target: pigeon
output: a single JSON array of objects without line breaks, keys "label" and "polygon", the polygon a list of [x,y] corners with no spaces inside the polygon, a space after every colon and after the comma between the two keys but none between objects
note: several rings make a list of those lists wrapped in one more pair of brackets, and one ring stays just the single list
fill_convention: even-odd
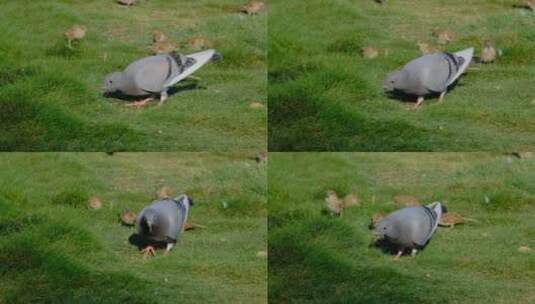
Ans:
[{"label": "pigeon", "polygon": [[441,202],[435,202],[426,206],[407,207],[396,211],[388,215],[377,223],[375,227],[374,234],[376,238],[385,240],[397,248],[396,260],[408,249],[411,249],[411,254],[414,256],[418,250],[426,246],[436,230],[441,217],[443,208]]},{"label": "pigeon", "polygon": [[67,39],[68,43],[68,48],[72,50],[72,41],[79,40],[81,40],[85,36],[87,29],[85,26],[81,25],[74,25],[65,32],[65,35]]},{"label": "pigeon", "polygon": [[126,95],[135,96],[150,96],[147,98],[130,104],[130,106],[140,107],[144,105],[156,95],[160,96],[159,106],[166,100],[168,96],[167,92],[169,88],[195,71],[205,63],[211,60],[216,61],[222,56],[214,50],[207,50],[189,55],[185,55],[176,53],[162,54],[142,58],[128,65],[124,71],[111,73],[106,76],[103,84],[101,90],[104,95],[119,92]]},{"label": "pigeon", "polygon": [[422,104],[426,95],[436,93],[440,93],[439,102],[442,102],[448,88],[464,71],[467,67],[473,55],[473,48],[471,48],[455,53],[450,53],[442,52],[424,55],[409,62],[401,69],[389,73],[383,83],[383,87],[386,92],[400,92],[411,95],[416,95],[418,98],[415,106],[416,108]]},{"label": "pigeon", "polygon": [[[173,199],[164,199],[156,201],[142,210],[139,214],[136,220],[136,229],[138,234],[145,239],[152,242],[166,242],[166,254],[173,248],[184,229],[188,216],[190,206],[193,206],[193,201],[186,195],[182,195]],[[146,256],[155,254],[155,248],[149,244],[140,252]]]}]

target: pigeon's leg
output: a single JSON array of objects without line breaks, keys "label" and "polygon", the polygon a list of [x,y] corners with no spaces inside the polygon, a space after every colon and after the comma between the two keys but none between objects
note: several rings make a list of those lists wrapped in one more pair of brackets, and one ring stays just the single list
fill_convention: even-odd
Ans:
[{"label": "pigeon's leg", "polygon": [[394,258],[394,260],[399,260],[403,253],[403,249],[399,250],[397,254]]},{"label": "pigeon's leg", "polygon": [[158,106],[162,105],[163,103],[168,97],[167,89],[163,91],[160,94],[160,103],[159,101]]},{"label": "pigeon's leg", "polygon": [[164,254],[165,255],[169,254],[169,253],[174,246],[176,244],[172,243],[168,243],[166,247],[166,250]]},{"label": "pigeon's leg", "polygon": [[414,248],[413,248],[411,252],[411,256],[414,257],[416,256],[418,250]]},{"label": "pigeon's leg", "polygon": [[155,248],[152,246],[148,246],[141,250],[141,252],[145,258],[149,257],[150,255],[155,256]]},{"label": "pigeon's leg", "polygon": [[131,107],[139,108],[147,104],[147,102],[151,101],[153,98],[151,97],[149,97],[142,100],[134,102],[127,104],[126,105],[126,106]]},{"label": "pigeon's leg", "polygon": [[424,101],[424,97],[420,96],[421,97],[418,97],[416,105],[415,104],[414,108],[418,108],[423,102]]},{"label": "pigeon's leg", "polygon": [[445,95],[446,93],[446,91],[445,91],[441,93],[438,100],[438,103],[442,103]]}]

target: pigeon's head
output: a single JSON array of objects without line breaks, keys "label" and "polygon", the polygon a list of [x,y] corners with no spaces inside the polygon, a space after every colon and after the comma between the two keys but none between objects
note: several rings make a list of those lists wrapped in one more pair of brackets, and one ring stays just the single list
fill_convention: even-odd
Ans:
[{"label": "pigeon's head", "polygon": [[123,79],[123,73],[119,72],[116,72],[109,74],[106,76],[101,88],[101,92],[104,94],[117,92],[121,87]]},{"label": "pigeon's head", "polygon": [[392,235],[393,229],[393,227],[390,221],[382,220],[375,225],[375,229],[373,233],[374,235],[375,240],[383,239],[388,235]]},{"label": "pigeon's head", "polygon": [[386,78],[383,83],[383,88],[385,92],[392,92],[396,89],[400,88],[400,82],[401,82],[403,78],[403,74],[401,70],[397,70],[388,74]]}]

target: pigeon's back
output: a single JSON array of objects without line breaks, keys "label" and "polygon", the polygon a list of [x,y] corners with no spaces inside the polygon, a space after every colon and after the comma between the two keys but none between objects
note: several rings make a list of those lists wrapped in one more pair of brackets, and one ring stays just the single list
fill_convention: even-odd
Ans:
[{"label": "pigeon's back", "polygon": [[157,234],[149,236],[153,239],[159,241],[164,241],[168,239],[177,240],[181,227],[179,215],[179,208],[175,201],[168,199],[157,201],[143,209],[138,217],[136,224],[139,233],[142,233],[141,223],[143,216],[149,212],[154,212],[157,216],[157,222],[153,224],[157,225]]},{"label": "pigeon's back", "polygon": [[147,93],[159,93],[165,89],[165,84],[168,80],[170,78],[179,73],[179,68],[174,58],[166,53],[161,55],[151,56],[140,59],[130,64],[124,71],[125,76],[132,85],[138,92],[143,91]]},{"label": "pigeon's back", "polygon": [[176,240],[179,232],[181,228],[179,221],[179,208],[176,202],[170,199],[166,199],[157,202],[152,205],[154,210],[160,215],[162,220],[165,221],[165,228],[162,232],[166,237]]},{"label": "pigeon's back", "polygon": [[408,76],[409,80],[405,83],[407,84],[406,92],[422,96],[431,93],[435,93],[444,92],[455,77],[460,67],[463,63],[463,58],[447,53],[435,53],[422,56],[411,61],[403,68]]},{"label": "pigeon's back", "polygon": [[386,235],[397,243],[406,247],[420,246],[424,246],[432,236],[438,222],[431,209],[423,206],[418,206],[414,207],[408,207],[397,211],[388,216],[388,220],[391,221],[393,229],[391,234]]}]

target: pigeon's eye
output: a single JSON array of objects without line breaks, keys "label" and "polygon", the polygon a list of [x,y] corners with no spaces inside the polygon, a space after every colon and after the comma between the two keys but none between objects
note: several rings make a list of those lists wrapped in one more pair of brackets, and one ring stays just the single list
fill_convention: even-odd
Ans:
[{"label": "pigeon's eye", "polygon": [[112,82],[112,80],[109,80],[110,85]]}]

